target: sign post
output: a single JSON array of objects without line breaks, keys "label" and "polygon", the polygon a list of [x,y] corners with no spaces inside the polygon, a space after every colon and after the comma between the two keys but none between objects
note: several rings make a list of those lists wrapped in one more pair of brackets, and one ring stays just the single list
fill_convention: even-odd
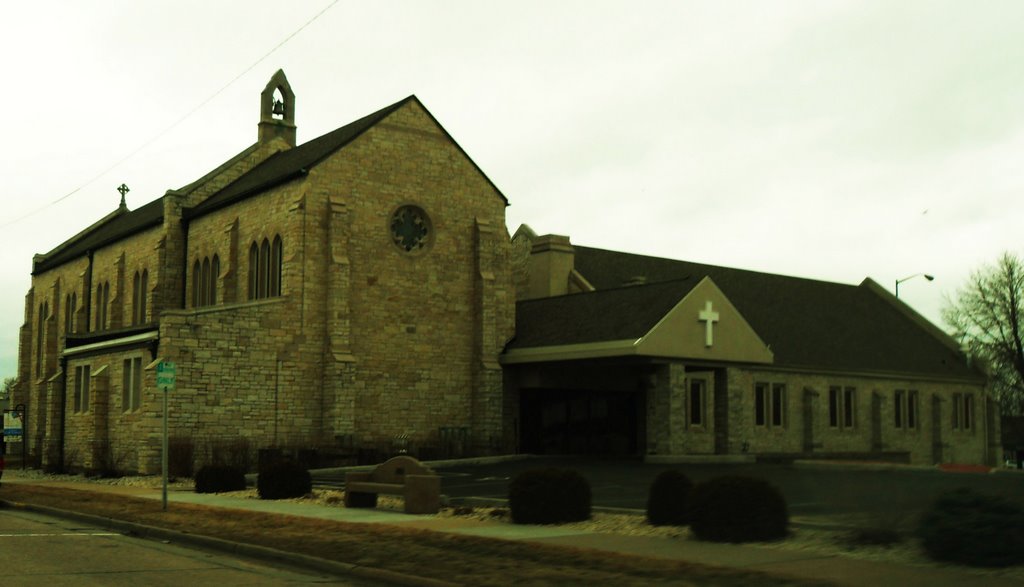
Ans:
[{"label": "sign post", "polygon": [[172,362],[162,361],[157,366],[157,387],[163,391],[163,423],[162,446],[162,500],[163,510],[167,511],[168,495],[168,413],[168,393],[174,389],[176,384],[176,365]]}]

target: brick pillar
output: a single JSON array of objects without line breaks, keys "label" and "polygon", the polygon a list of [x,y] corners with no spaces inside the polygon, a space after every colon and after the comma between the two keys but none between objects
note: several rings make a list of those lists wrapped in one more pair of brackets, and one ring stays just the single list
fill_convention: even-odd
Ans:
[{"label": "brick pillar", "polygon": [[647,385],[647,453],[663,455],[682,450],[682,442],[685,431],[685,413],[684,409],[686,376],[685,367],[680,363],[671,363],[657,367],[655,372],[650,376]]},{"label": "brick pillar", "polygon": [[39,406],[30,406],[29,419],[35,418],[39,431],[40,463],[47,468],[63,469],[63,465],[60,461],[61,452],[60,447],[62,434],[61,427],[62,422],[61,417],[61,392],[65,383],[64,374],[62,370],[49,379],[45,384],[40,386],[39,395]]},{"label": "brick pillar", "polygon": [[158,317],[162,311],[183,308],[186,265],[184,258],[184,233],[181,221],[182,195],[173,191],[168,191],[163,198],[164,219],[162,229],[165,234],[157,246],[159,264],[156,271],[151,272],[151,278],[155,283],[151,313],[154,317]]},{"label": "brick pillar", "polygon": [[503,379],[498,357],[505,342],[502,338],[505,304],[515,304],[510,289],[511,277],[507,263],[508,245],[500,240],[499,230],[488,222],[477,218],[474,235],[475,260],[476,264],[474,308],[475,359],[473,363],[473,387],[471,397],[471,442],[473,454],[486,454],[497,451],[504,442],[503,421]]},{"label": "brick pillar", "polygon": [[329,428],[329,432],[343,444],[356,442],[355,413],[357,397],[355,382],[355,359],[352,354],[351,275],[350,261],[348,256],[351,231],[351,212],[343,199],[337,196],[330,196],[328,204],[328,216],[325,249],[328,253],[325,260],[327,266],[323,272],[327,279],[326,288],[326,336],[328,343],[323,363],[334,367],[325,369],[324,393],[325,397],[324,407],[329,413],[324,416],[325,427]]}]

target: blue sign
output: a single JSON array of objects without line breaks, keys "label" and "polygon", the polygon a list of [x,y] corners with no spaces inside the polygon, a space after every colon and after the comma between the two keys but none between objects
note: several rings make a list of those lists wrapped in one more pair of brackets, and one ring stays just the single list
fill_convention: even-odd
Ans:
[{"label": "blue sign", "polygon": [[20,441],[23,434],[23,414],[19,411],[5,411],[3,415],[3,429],[6,440],[16,442]]}]

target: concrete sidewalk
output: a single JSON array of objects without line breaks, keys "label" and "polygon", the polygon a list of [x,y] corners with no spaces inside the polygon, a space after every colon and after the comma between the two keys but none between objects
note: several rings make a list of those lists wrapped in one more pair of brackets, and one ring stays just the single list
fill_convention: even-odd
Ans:
[{"label": "concrete sidewalk", "polygon": [[[997,587],[1024,584],[1021,580],[996,571],[985,571],[953,566],[923,566],[882,562],[752,545],[722,544],[672,538],[599,533],[566,527],[522,525],[457,517],[439,517],[412,515],[384,510],[358,509],[283,501],[264,500],[196,493],[190,490],[172,489],[168,495],[169,504],[186,503],[356,523],[384,524],[457,534],[567,546],[749,570],[756,570],[842,585],[891,585],[928,587],[982,585]],[[3,484],[28,484],[116,494],[158,500],[162,498],[161,489],[109,485],[84,481],[64,481],[19,478],[17,471],[3,478]],[[409,584],[428,584],[411,577],[404,581]],[[298,556],[295,564],[306,564],[309,557]],[[281,560],[287,560],[291,553],[278,553]]]}]

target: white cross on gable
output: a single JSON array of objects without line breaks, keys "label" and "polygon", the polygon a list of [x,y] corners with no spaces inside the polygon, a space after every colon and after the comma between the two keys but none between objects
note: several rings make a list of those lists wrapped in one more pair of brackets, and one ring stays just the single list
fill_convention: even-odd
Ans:
[{"label": "white cross on gable", "polygon": [[711,347],[713,344],[713,324],[718,321],[720,317],[718,312],[713,311],[711,301],[706,301],[704,310],[700,311],[698,315],[699,320],[705,322],[705,343],[706,347]]}]

